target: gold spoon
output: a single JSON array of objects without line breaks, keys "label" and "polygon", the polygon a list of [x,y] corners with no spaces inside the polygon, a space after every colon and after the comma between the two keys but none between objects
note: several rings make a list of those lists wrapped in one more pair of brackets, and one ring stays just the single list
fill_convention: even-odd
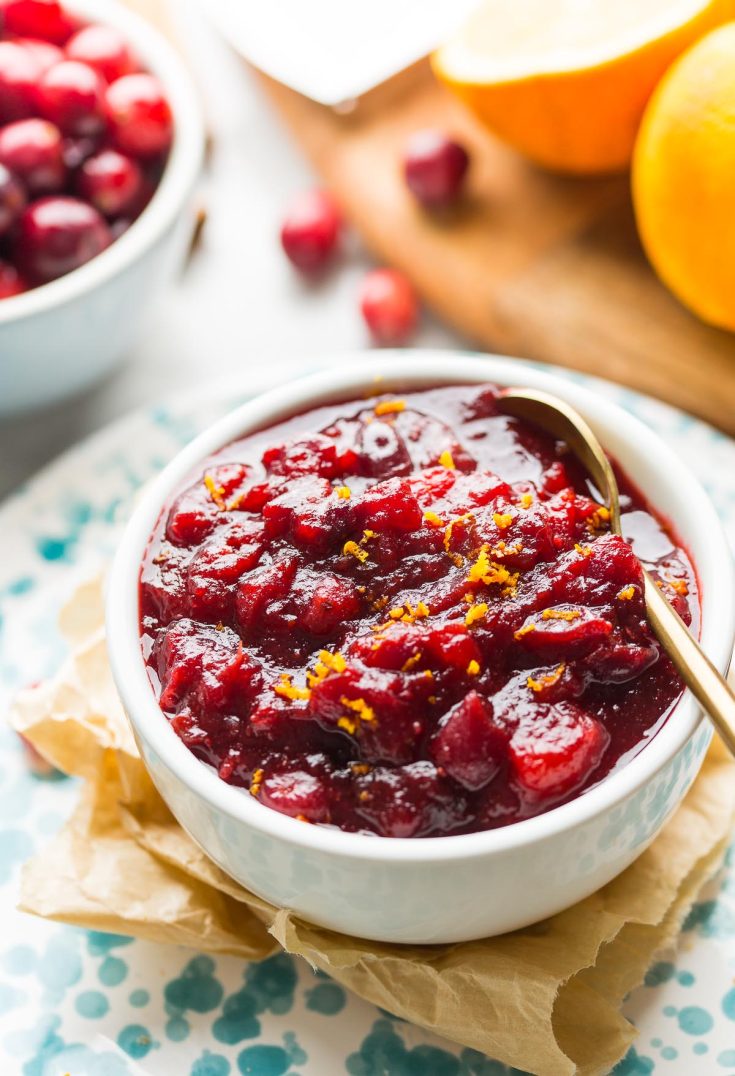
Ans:
[{"label": "gold spoon", "polygon": [[[679,616],[663,595],[647,570],[643,568],[644,592],[647,614],[651,627],[683,680],[712,722],[730,751],[735,757],[735,695]],[[566,443],[588,472],[609,509],[611,530],[622,537],[618,485],[611,465],[597,438],[587,423],[574,408],[550,393],[533,389],[510,388],[501,391],[498,403],[501,411],[534,424]]]}]

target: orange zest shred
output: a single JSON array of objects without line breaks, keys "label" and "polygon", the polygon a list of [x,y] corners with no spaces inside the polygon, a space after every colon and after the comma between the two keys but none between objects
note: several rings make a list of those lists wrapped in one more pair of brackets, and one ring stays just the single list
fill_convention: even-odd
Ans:
[{"label": "orange zest shred", "polygon": [[471,676],[477,676],[480,671],[480,666],[476,659],[472,659],[469,663],[466,670],[467,674]]},{"label": "orange zest shred", "polygon": [[479,583],[488,586],[496,584],[503,587],[503,594],[507,596],[513,596],[517,588],[519,573],[512,573],[503,565],[489,559],[487,545],[483,545],[480,550],[474,563],[470,568],[468,575],[468,583]]},{"label": "orange zest shred", "polygon": [[350,766],[352,773],[359,776],[363,776],[369,773],[371,769],[370,765],[368,763],[358,762],[351,762]]},{"label": "orange zest shred", "polygon": [[250,786],[249,791],[252,796],[257,796],[259,792],[265,771],[261,768],[257,768],[253,773]]},{"label": "orange zest shred", "polygon": [[455,463],[451,452],[447,449],[442,452],[438,459],[439,464],[447,469],[451,470],[455,469]]},{"label": "orange zest shred", "polygon": [[493,512],[493,520],[495,524],[499,529],[504,530],[509,528],[513,521],[513,517],[512,513],[505,513]]},{"label": "orange zest shred", "polygon": [[377,630],[381,630],[383,627],[388,626],[393,622],[400,621],[406,623],[413,623],[417,620],[426,618],[430,616],[430,609],[423,601],[419,601],[413,608],[410,603],[406,602],[402,605],[391,608],[388,614],[390,618],[386,625],[379,626]]},{"label": "orange zest shred", "polygon": [[355,541],[349,540],[343,545],[343,554],[354,556],[360,563],[364,563],[368,559],[369,555],[368,551],[360,546]]},{"label": "orange zest shred", "polygon": [[552,608],[546,608],[541,615],[543,620],[549,620],[572,621],[580,618],[581,614],[579,610],[568,610]]},{"label": "orange zest shred", "polygon": [[432,526],[436,527],[440,527],[444,526],[444,522],[439,515],[432,511],[425,511],[423,515],[424,520]]},{"label": "orange zest shred", "polygon": [[535,625],[533,622],[529,622],[514,632],[514,637],[517,641],[523,638],[523,637],[531,632],[535,631]]},{"label": "orange zest shred", "polygon": [[523,493],[520,499],[520,503],[523,508],[526,509],[530,508],[534,501],[532,494],[528,493]]},{"label": "orange zest shred", "polygon": [[307,682],[310,688],[321,682],[330,672],[343,673],[347,666],[344,657],[338,652],[333,654],[326,650],[320,650],[317,661],[312,672],[307,672]]},{"label": "orange zest shred", "polygon": [[375,721],[375,711],[367,704],[363,698],[351,699],[344,695],[340,699],[340,703],[348,709],[355,713],[360,721],[369,723]]},{"label": "orange zest shred", "polygon": [[667,578],[666,581],[671,588],[678,594],[681,596],[687,596],[689,592],[689,588],[687,582],[683,579],[671,578]]},{"label": "orange zest shred", "polygon": [[422,658],[422,652],[418,649],[414,654],[405,661],[402,667],[401,672],[409,672]]},{"label": "orange zest shred", "polygon": [[487,603],[482,602],[474,605],[469,609],[465,617],[465,625],[469,627],[470,626],[477,621],[483,619],[487,613],[488,609]]},{"label": "orange zest shred", "polygon": [[593,552],[591,546],[584,546],[579,543],[575,543],[574,550],[580,555],[586,558],[591,556]]},{"label": "orange zest shred", "polygon": [[588,528],[593,532],[602,528],[603,524],[608,523],[610,519],[610,513],[608,508],[603,505],[598,505],[592,514],[588,517],[587,522]]},{"label": "orange zest shred", "polygon": [[634,597],[635,593],[635,588],[632,584],[627,587],[620,590],[617,595],[617,599],[629,601]]},{"label": "orange zest shred", "polygon": [[361,545],[370,540],[377,537],[377,532],[370,529],[363,529],[363,537],[361,540]]},{"label": "orange zest shred", "polygon": [[210,473],[206,473],[204,477],[204,484],[212,500],[220,510],[225,510],[227,507],[224,497],[225,493],[224,487],[216,483],[213,477]]},{"label": "orange zest shred", "polygon": [[546,687],[551,686],[558,682],[565,670],[566,666],[562,661],[553,672],[540,677],[536,679],[530,676],[527,679],[527,685],[533,692],[540,692]]},{"label": "orange zest shred", "polygon": [[338,498],[346,500],[350,499],[351,493],[349,487],[345,485],[334,487],[334,491]]},{"label": "orange zest shred", "polygon": [[350,735],[354,735],[357,729],[357,722],[346,716],[341,716],[337,722],[337,727],[345,731]]},{"label": "orange zest shred", "polygon": [[301,688],[292,684],[290,675],[286,673],[281,673],[280,683],[276,684],[274,689],[277,694],[282,697],[293,701],[300,700],[309,700],[311,693],[309,688]]},{"label": "orange zest shred", "polygon": [[399,399],[381,401],[376,404],[374,410],[375,415],[378,416],[395,413],[399,413],[405,410],[406,404],[404,400]]}]

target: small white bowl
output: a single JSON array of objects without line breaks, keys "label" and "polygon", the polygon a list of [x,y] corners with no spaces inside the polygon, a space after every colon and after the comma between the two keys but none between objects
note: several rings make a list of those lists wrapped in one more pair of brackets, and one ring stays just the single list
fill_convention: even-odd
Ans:
[{"label": "small white bowl", "polygon": [[127,38],[144,66],[159,78],[168,98],[174,115],[174,140],[164,174],[151,202],[126,233],[88,263],[54,281],[0,302],[0,415],[41,406],[77,392],[105,374],[128,351],[142,327],[151,300],[159,294],[181,264],[192,234],[194,216],[193,193],[203,162],[204,124],[198,96],[186,67],[167,40],[146,21],[113,0],[72,0],[68,9],[85,18],[114,26]]},{"label": "small white bowl", "polygon": [[206,456],[236,438],[326,402],[429,384],[521,383],[547,389],[568,400],[586,416],[606,446],[656,508],[670,520],[694,559],[702,593],[702,645],[720,670],[727,670],[735,634],[735,584],[731,554],[714,508],[694,476],[659,438],[632,416],[594,393],[547,373],[519,366],[511,360],[431,352],[395,352],[386,357],[345,355],[338,368],[290,384],[252,400],[218,422],[185,448],[147,490],[126,529],[108,582],[107,629],[113,674],[146,764],[162,796],[185,829],[226,872],[260,896],[322,926],[371,939],[410,943],[453,942],[501,933],[538,921],[575,903],[615,877],[646,848],[681,801],[698,772],[712,734],[693,697],[687,692],[657,735],[626,766],[574,800],[541,815],[498,830],[426,839],[390,839],[307,825],[272,810],[222,780],[188,751],[162,714],[151,689],[139,642],[138,600],[140,563],[162,507]]}]

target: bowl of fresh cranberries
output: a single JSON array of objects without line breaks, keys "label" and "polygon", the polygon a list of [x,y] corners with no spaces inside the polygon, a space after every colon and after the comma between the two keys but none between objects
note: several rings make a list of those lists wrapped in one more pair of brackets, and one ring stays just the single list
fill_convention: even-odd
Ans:
[{"label": "bowl of fresh cranberries", "polygon": [[[426,352],[382,358],[346,356],[338,367],[258,397],[224,418],[183,450],[143,496],[124,534],[109,581],[107,627],[113,674],[143,757],[160,792],[184,827],[225,871],[263,897],[323,926],[373,939],[418,943],[448,942],[505,932],[556,913],[608,882],[644,850],[676,808],[698,772],[712,734],[646,622],[641,565],[645,565],[720,669],[727,669],[735,635],[735,582],[730,553],[714,508],[686,466],[641,422],[602,397],[551,374],[504,359]],[[520,383],[551,390],[577,407],[594,427],[617,467],[625,540],[610,532],[608,511],[567,446],[498,408],[499,388]]]},{"label": "bowl of fresh cranberries", "polygon": [[0,414],[42,405],[83,388],[119,360],[140,331],[151,300],[168,281],[183,256],[193,223],[192,196],[202,162],[203,124],[197,96],[181,59],[157,30],[113,0],[75,0],[67,6],[55,0],[0,0]]}]

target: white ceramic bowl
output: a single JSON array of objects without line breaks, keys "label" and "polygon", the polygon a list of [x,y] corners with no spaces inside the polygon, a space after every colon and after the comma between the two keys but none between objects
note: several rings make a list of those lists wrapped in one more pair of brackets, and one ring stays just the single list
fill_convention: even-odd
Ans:
[{"label": "white ceramic bowl", "polygon": [[550,374],[499,359],[426,352],[396,352],[380,359],[373,355],[344,357],[339,368],[300,380],[259,397],[226,416],[185,448],[146,491],[124,534],[109,581],[107,627],[113,673],[147,767],[164,799],[186,830],[222,869],[264,898],[320,925],[371,939],[417,943],[450,942],[501,933],[547,917],[586,896],[618,874],[644,850],[680,802],[697,773],[712,735],[693,698],[687,693],[658,734],[628,765],[573,801],[534,818],[494,831],[425,839],[392,839],[309,826],[269,809],[244,792],[227,785],[188,751],[159,709],[150,686],[139,643],[138,582],[141,559],[163,504],[207,455],[239,436],[325,402],[422,385],[490,382],[541,386],[567,399],[586,416],[607,447],[652,502],[673,523],[697,566],[702,592],[702,645],[720,670],[728,668],[735,631],[735,583],[730,552],[714,508],[695,478],[664,444],[639,421],[599,396]]},{"label": "white ceramic bowl", "polygon": [[105,373],[124,355],[143,326],[151,300],[161,292],[183,260],[193,230],[193,193],[203,160],[204,124],[198,97],[184,64],[167,40],[147,22],[113,0],[72,0],[69,9],[88,19],[101,21],[120,30],[148,69],[161,80],[174,114],[175,135],[164,175],[150,203],[128,231],[97,257],[61,278],[17,296],[0,301],[0,415],[47,404],[79,391]]}]

